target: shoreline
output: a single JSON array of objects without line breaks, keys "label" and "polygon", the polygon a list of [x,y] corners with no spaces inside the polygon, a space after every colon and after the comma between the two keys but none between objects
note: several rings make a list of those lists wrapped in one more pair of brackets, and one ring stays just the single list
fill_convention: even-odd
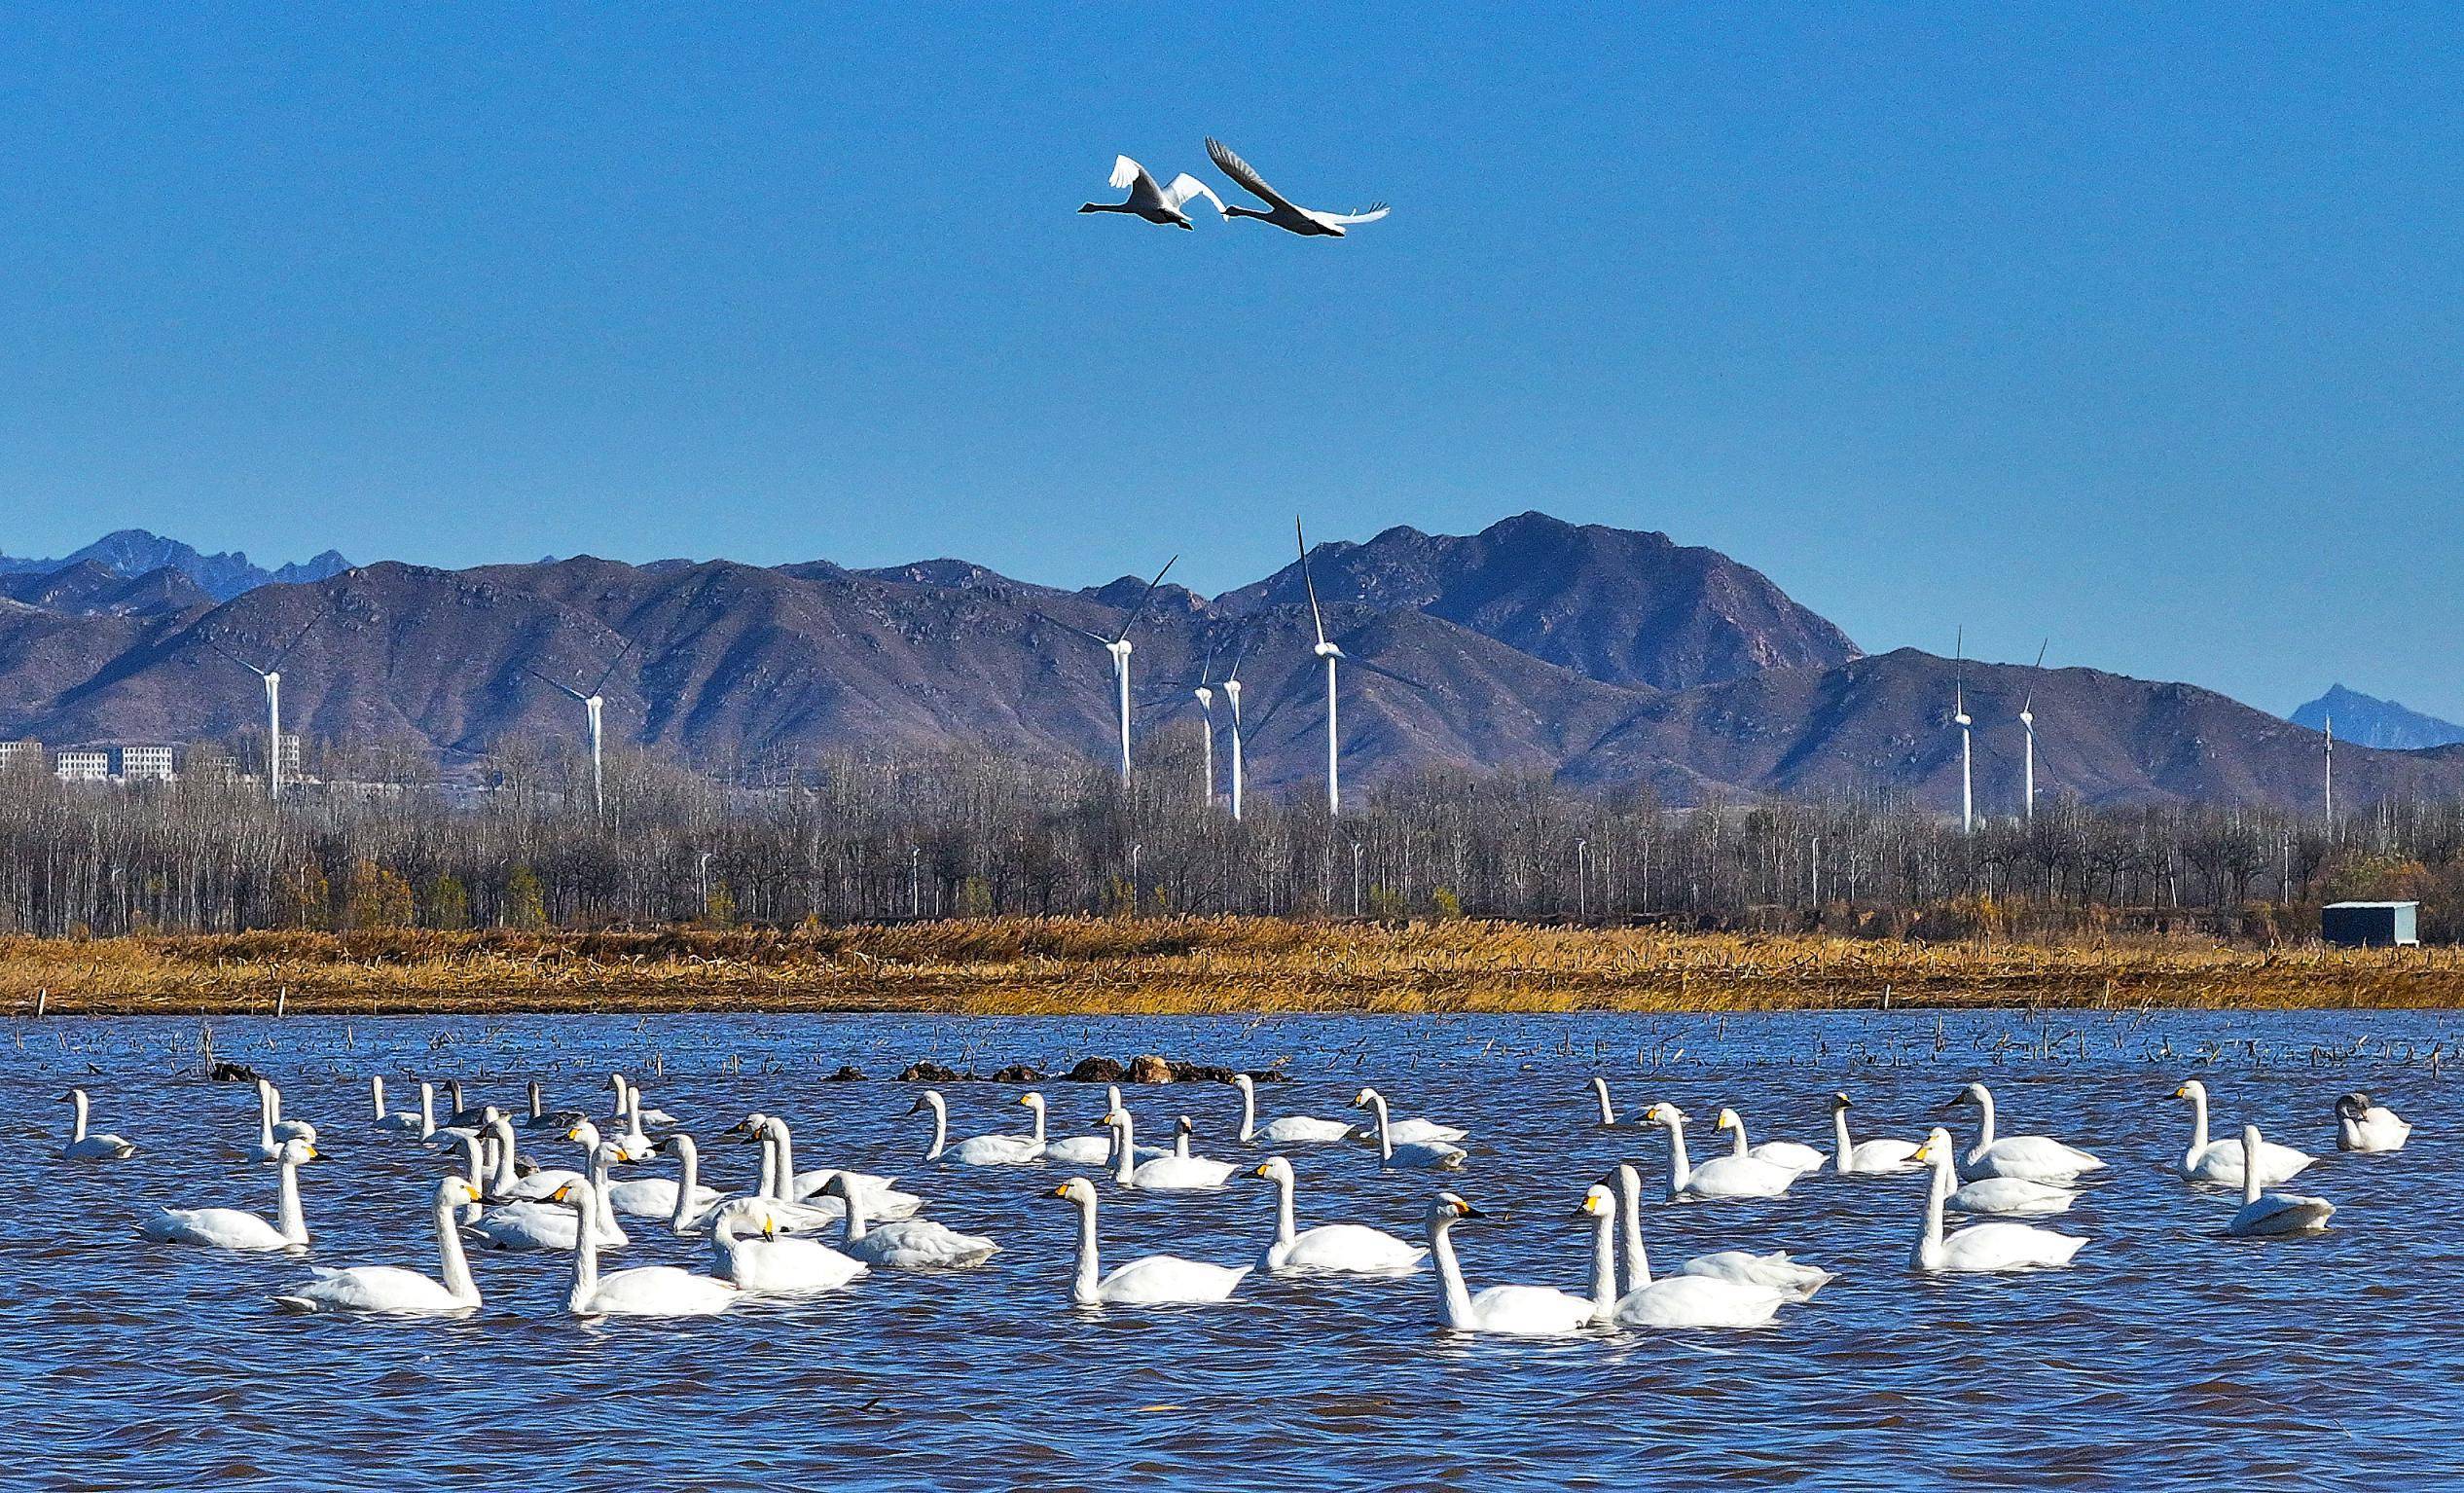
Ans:
[{"label": "shoreline", "polygon": [[2236,946],[2190,936],[1925,943],[1797,934],[1742,934],[1452,920],[1392,924],[1237,918],[1116,920],[1065,917],[773,929],[566,932],[275,932],[72,940],[0,938],[0,1011],[19,1016],[141,1015],[634,1013],[711,1011],[988,1015],[1395,1014],[1911,1009],[1972,1007],[2378,1009],[2464,1007],[2464,950]]}]

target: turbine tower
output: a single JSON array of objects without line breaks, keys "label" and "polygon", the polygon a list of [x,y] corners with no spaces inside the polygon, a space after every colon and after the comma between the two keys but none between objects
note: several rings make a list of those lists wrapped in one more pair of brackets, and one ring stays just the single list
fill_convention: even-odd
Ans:
[{"label": "turbine tower", "polygon": [[1231,815],[1236,822],[1242,821],[1244,783],[1243,729],[1241,707],[1242,684],[1238,676],[1238,671],[1246,644],[1245,640],[1236,650],[1235,657],[1221,687],[1229,708],[1231,751],[1229,780]]},{"label": "turbine tower", "polygon": [[[2034,802],[2036,796],[2035,770],[2036,747],[2035,719],[2032,712],[2032,702],[2034,683],[2032,679],[2017,718],[2025,730],[2024,803],[2024,821],[2032,826]],[[2049,645],[2049,637],[2041,646],[2035,669],[2041,674],[2046,652]]]},{"label": "turbine tower", "polygon": [[1962,817],[1963,834],[1974,834],[1972,719],[1964,708],[1964,627],[1958,631],[1955,651],[1955,711],[1953,719],[1961,735],[1962,793]]},{"label": "turbine tower", "polygon": [[1327,637],[1307,559],[1305,536],[1300,521],[1296,517],[1295,533],[1316,639],[1312,654],[1325,662],[1327,800],[1330,817],[1340,815],[1337,665],[1339,661],[1394,679],[1427,693],[1429,687],[1409,676],[1367,660],[1352,658]]},{"label": "turbine tower", "polygon": [[1210,650],[1200,680],[1191,691],[1200,708],[1204,722],[1202,742],[1203,782],[1202,804],[1211,806],[1215,798],[1213,754],[1213,740],[1214,721],[1213,710],[1214,690],[1211,683],[1213,650]]},{"label": "turbine tower", "polygon": [[260,668],[210,635],[202,635],[208,646],[260,677],[264,685],[269,724],[268,767],[269,801],[278,800],[282,784],[282,743],[280,699],[281,664],[335,604],[337,591],[275,654],[268,666]]},{"label": "turbine tower", "polygon": [[2325,816],[2332,827],[2335,816],[2333,765],[2334,741],[2332,716],[2328,716],[2325,721]]},{"label": "turbine tower", "polygon": [[593,775],[595,819],[604,822],[603,765],[603,686],[634,646],[629,637],[587,692],[576,689],[540,672],[526,663],[517,665],[524,672],[579,702],[584,706],[587,737]]},{"label": "turbine tower", "polygon": [[1118,697],[1120,774],[1125,784],[1131,776],[1131,656],[1134,650],[1126,635],[1147,606],[1155,590],[1178,559],[1175,554],[1148,584],[1138,602],[1123,619],[1119,632],[1109,637],[1086,628],[1064,622],[1040,612],[1030,612],[1041,620],[1058,625],[1099,643],[1111,655]]}]

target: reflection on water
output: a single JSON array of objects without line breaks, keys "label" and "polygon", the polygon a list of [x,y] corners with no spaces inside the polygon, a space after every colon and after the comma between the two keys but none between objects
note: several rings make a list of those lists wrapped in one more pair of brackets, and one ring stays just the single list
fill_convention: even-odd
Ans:
[{"label": "reflection on water", "polygon": [[[2464,1319],[2449,1288],[2464,1266],[2452,1066],[2464,1026],[2454,1014],[2099,1014],[1799,1017],[1131,1020],[722,1017],[218,1021],[215,1049],[275,1076],[329,1156],[305,1177],[312,1255],[245,1257],[138,1244],[131,1221],[149,1204],[272,1206],[272,1177],[226,1149],[255,1134],[251,1090],[201,1079],[193,1021],[54,1021],[1,1027],[0,1127],[13,1141],[14,1204],[0,1219],[0,1357],[15,1387],[0,1444],[11,1483],[53,1488],[744,1487],[1448,1486],[2385,1486],[2440,1475],[2464,1410]],[[1511,1219],[1461,1236],[1470,1281],[1583,1285],[1588,1234],[1571,1214],[1585,1185],[1621,1157],[1666,1175],[1657,1135],[1597,1129],[1584,1080],[1607,1072],[1624,1108],[1665,1098],[1692,1112],[1698,1155],[1718,1107],[1737,1106],[1762,1138],[1827,1143],[1825,1096],[1852,1090],[1862,1133],[1918,1135],[1960,1081],[1993,1082],[2007,1132],[2047,1130],[2113,1164],[2062,1227],[2094,1237],[2071,1272],[1920,1282],[1906,1272],[1923,1179],[1813,1177],[1780,1200],[1653,1207],[1645,1221],[1661,1258],[1730,1245],[1792,1249],[1842,1278],[1766,1331],[1538,1343],[1446,1337],[1433,1327],[1433,1279],[1250,1283],[1225,1307],[1082,1313],[1066,1304],[1073,1214],[1039,1195],[1049,1170],[927,1168],[907,1085],[818,1081],[845,1062],[880,1076],[923,1056],[979,1069],[1144,1051],[1289,1071],[1298,1082],[1260,1088],[1263,1112],[1336,1116],[1364,1080],[1408,1113],[1469,1123],[1478,1148],[1455,1186]],[[579,1323],[563,1315],[564,1256],[477,1255],[486,1309],[457,1323],[290,1318],[266,1301],[309,1262],[434,1264],[425,1218],[436,1162],[368,1120],[366,1074],[384,1073],[399,1108],[427,1075],[512,1106],[537,1074],[554,1102],[603,1109],[608,1071],[626,1071],[705,1140],[706,1182],[745,1185],[755,1157],[716,1134],[756,1105],[795,1122],[800,1167],[844,1163],[903,1175],[940,1220],[1004,1243],[990,1269],[935,1276],[881,1271],[851,1293],[688,1323]],[[2172,1086],[2196,1072],[2216,1093],[2221,1135],[2247,1117],[2322,1159],[2296,1183],[2339,1205],[2329,1235],[2266,1244],[2219,1237],[2234,1199],[2167,1176],[2188,1125]],[[1220,1195],[1121,1197],[1105,1187],[1108,1259],[1158,1250],[1237,1263],[1270,1231],[1272,1188],[1240,1181]],[[1299,1148],[1302,1222],[1359,1220],[1413,1235],[1431,1182],[1378,1171],[1368,1150]],[[1131,1090],[1144,1135],[1193,1114],[1202,1153],[1238,1159],[1236,1092],[1212,1085]],[[2363,1086],[2419,1124],[2401,1155],[2337,1156],[2330,1105]],[[70,1081],[95,1092],[95,1124],[140,1143],[134,1161],[76,1167],[56,1160]],[[1013,1086],[952,1086],[953,1136],[1022,1127]],[[644,1224],[609,1264],[702,1263],[702,1252]],[[1101,1090],[1052,1082],[1055,1133],[1091,1131]]]}]

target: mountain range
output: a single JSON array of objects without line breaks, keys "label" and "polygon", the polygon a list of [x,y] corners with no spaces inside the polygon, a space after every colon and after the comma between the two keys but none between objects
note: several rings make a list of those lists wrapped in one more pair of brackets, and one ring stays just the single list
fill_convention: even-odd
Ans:
[{"label": "mountain range", "polygon": [[2293,712],[2290,718],[2296,724],[2324,732],[2332,720],[2337,740],[2368,746],[2413,750],[2464,743],[2464,727],[2410,709],[2401,704],[2353,691],[2338,683]]},{"label": "mountain range", "polygon": [[[957,558],[856,570],[823,560],[768,567],[719,561],[629,564],[584,557],[451,571],[392,563],[352,569],[331,553],[222,598],[247,562],[127,533],[44,569],[0,574],[0,731],[60,743],[229,737],[258,721],[256,681],[214,645],[263,665],[284,658],[286,720],[314,736],[423,740],[448,765],[466,764],[512,738],[575,735],[577,708],[530,673],[605,693],[609,737],[713,769],[811,761],[820,753],[966,746],[1103,762],[1115,732],[1110,657],[1086,632],[1111,636],[1130,620],[1141,735],[1196,729],[1193,684],[1241,669],[1250,782],[1267,790],[1299,788],[1323,771],[1323,703],[1308,597],[1298,564],[1213,599],[1134,576],[1075,591],[1019,581]],[[1431,767],[1525,771],[1602,789],[1644,785],[1676,804],[1763,795],[1901,792],[1946,811],[1958,803],[1958,736],[1950,720],[1955,676],[1975,721],[1977,802],[1988,812],[2016,812],[2024,704],[2037,717],[2039,788],[2102,803],[2203,800],[2306,806],[2316,798],[2318,735],[2206,690],[2085,670],[1964,664],[1906,649],[1874,657],[1747,564],[1660,535],[1522,514],[1462,537],[1394,528],[1362,543],[1322,543],[1309,563],[1329,636],[1364,667],[1345,670],[1339,721],[1347,784]],[[2338,790],[2352,804],[2404,789],[2464,793],[2464,753],[2375,749],[2356,741],[2337,755]]]},{"label": "mountain range", "polygon": [[179,574],[210,601],[224,601],[267,584],[304,584],[327,579],[349,568],[349,562],[331,549],[306,562],[286,564],[271,570],[253,564],[243,552],[204,555],[191,546],[139,529],[118,530],[63,558],[49,560],[23,559],[0,554],[0,577],[46,576],[84,567],[125,580],[135,580],[165,569]]}]

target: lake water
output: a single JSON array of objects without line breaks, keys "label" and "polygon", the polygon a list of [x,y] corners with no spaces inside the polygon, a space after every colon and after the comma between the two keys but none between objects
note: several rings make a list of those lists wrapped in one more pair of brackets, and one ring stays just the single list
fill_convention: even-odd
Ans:
[{"label": "lake water", "polygon": [[[2452,1483],[2464,1421],[2464,1213],[2454,1065],[2464,1027],[2455,1013],[1915,1015],[1084,1021],[803,1016],[217,1021],[215,1050],[274,1076],[328,1156],[305,1173],[309,1256],[239,1256],[138,1243],[131,1223],[149,1204],[272,1207],[272,1177],[226,1149],[254,1139],[253,1091],[202,1079],[195,1020],[50,1021],[0,1027],[0,1128],[15,1142],[0,1235],[0,1356],[14,1387],[0,1428],[0,1483],[38,1488],[944,1488],[1867,1487],[2352,1487]],[[1826,1095],[1853,1091],[1862,1133],[1918,1135],[1961,1082],[1993,1083],[2005,1132],[2049,1131],[2113,1164],[2061,1227],[2094,1239],[2068,1272],[1922,1281],[1907,1271],[1924,1179],[1814,1176],[1777,1201],[1651,1207],[1645,1223],[1657,1261],[1725,1246],[1791,1249],[1841,1278],[1766,1330],[1537,1342],[1447,1336],[1435,1325],[1434,1278],[1294,1283],[1254,1277],[1223,1307],[1079,1312],[1067,1303],[1075,1213],[1042,1196],[1052,1170],[925,1167],[910,1085],[818,1081],[845,1062],[882,1078],[924,1056],[979,1069],[1148,1051],[1291,1073],[1298,1082],[1260,1087],[1262,1111],[1336,1116],[1364,1080],[1408,1113],[1469,1124],[1479,1148],[1453,1185],[1509,1220],[1457,1231],[1469,1281],[1585,1286],[1588,1228],[1572,1215],[1584,1187],[1621,1157],[1666,1176],[1658,1134],[1597,1129],[1585,1080],[1606,1073],[1630,1110],[1662,1098],[1685,1109],[1698,1160],[1718,1108],[1737,1106],[1764,1138],[1827,1143]],[[525,1077],[545,1077],[551,1102],[603,1111],[608,1071],[623,1070],[705,1140],[706,1182],[748,1183],[755,1153],[714,1139],[751,1107],[792,1119],[800,1167],[844,1164],[903,1175],[939,1219],[1004,1244],[989,1269],[941,1275],[880,1271],[846,1293],[693,1322],[579,1322],[564,1315],[565,1256],[473,1256],[487,1306],[463,1321],[293,1318],[266,1299],[315,1262],[435,1265],[425,1216],[437,1161],[369,1122],[365,1076],[385,1074],[395,1107],[416,1104],[416,1078],[463,1077],[472,1097],[518,1107]],[[2167,1175],[2189,1123],[2173,1085],[2195,1074],[2215,1092],[2219,1116],[2322,1156],[2294,1185],[2341,1209],[2325,1236],[2265,1244],[2219,1236],[2235,1200]],[[1104,1197],[1106,1266],[1157,1250],[1232,1263],[1251,1258],[1271,1229],[1272,1189],[1244,1180],[1218,1195]],[[1371,1150],[1298,1149],[1301,1222],[1360,1220],[1416,1237],[1431,1180],[1378,1171]],[[1130,1090],[1143,1140],[1193,1114],[1201,1152],[1236,1160],[1237,1092],[1196,1084]],[[2419,1127],[2402,1154],[2345,1157],[2334,1151],[2333,1098],[2365,1086]],[[93,1091],[96,1122],[144,1147],[127,1163],[73,1166],[56,1159],[70,1081]],[[1014,1086],[951,1085],[953,1136],[1024,1128]],[[704,1263],[704,1249],[643,1224],[608,1264]],[[1102,1089],[1049,1082],[1055,1133],[1092,1131]]]}]

